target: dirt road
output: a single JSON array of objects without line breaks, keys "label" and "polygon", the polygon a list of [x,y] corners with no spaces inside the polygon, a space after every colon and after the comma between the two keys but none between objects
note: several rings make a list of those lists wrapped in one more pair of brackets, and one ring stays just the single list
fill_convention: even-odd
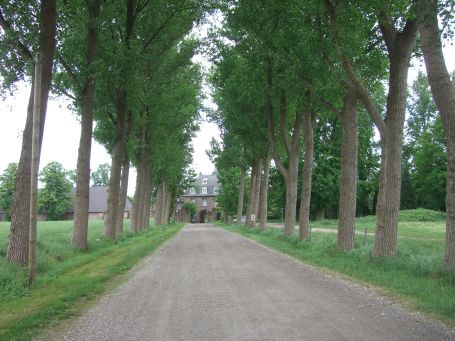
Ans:
[{"label": "dirt road", "polygon": [[72,329],[57,339],[75,340],[340,340],[455,340],[455,332],[446,329],[439,323],[429,322],[418,316],[407,313],[363,287],[324,273],[234,234],[225,231],[208,224],[186,225],[179,234],[156,253],[144,260],[134,272],[130,280],[100,302],[76,322]]}]

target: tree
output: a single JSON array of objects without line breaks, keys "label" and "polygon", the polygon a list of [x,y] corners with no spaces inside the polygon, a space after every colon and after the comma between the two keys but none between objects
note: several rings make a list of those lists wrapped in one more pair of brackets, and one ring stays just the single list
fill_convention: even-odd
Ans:
[{"label": "tree", "polygon": [[[446,205],[447,214],[446,227],[445,265],[450,269],[455,269],[455,115],[455,87],[446,67],[442,47],[441,34],[438,24],[438,8],[439,2],[435,0],[428,1],[418,0],[419,26],[419,31],[422,42],[422,47],[428,78],[433,96],[441,116],[446,139],[447,153],[447,182]],[[453,6],[444,19],[446,22],[453,19]]]},{"label": "tree", "polygon": [[446,180],[446,168],[447,162],[444,133],[441,120],[437,117],[438,112],[432,96],[427,77],[423,72],[419,71],[417,77],[411,86],[408,107],[409,117],[406,123],[406,142],[403,149],[403,171],[401,208],[411,208],[422,207],[437,210],[445,210]]},{"label": "tree", "polygon": [[[335,6],[330,0],[326,0],[325,4],[332,31],[332,37],[342,66],[346,76],[357,91],[360,101],[365,105],[381,136],[381,171],[377,207],[376,211],[377,215],[376,234],[373,252],[373,256],[396,256],[397,244],[397,233],[401,183],[401,168],[403,133],[405,117],[407,86],[407,78],[410,58],[414,48],[417,34],[417,20],[411,13],[413,6],[386,6],[381,2],[361,8],[367,13],[371,13],[374,23],[368,21],[365,13],[351,6]],[[358,62],[354,63],[354,58],[363,56],[352,52],[364,52],[372,38],[370,28],[376,25],[379,30],[373,37],[381,39],[382,48],[376,51],[384,53],[389,65],[388,76],[388,91],[385,115],[381,115],[378,104],[374,99],[373,94],[362,78],[362,74],[367,68],[359,68]],[[383,58],[378,57],[375,64],[359,64],[362,66],[381,65]],[[361,37],[353,40],[352,36]],[[377,71],[382,73],[383,67]],[[375,52],[368,54],[362,53],[367,56]]]},{"label": "tree", "polygon": [[413,164],[415,168],[414,172],[411,176],[413,181],[417,197],[418,206],[434,210],[446,211],[446,191],[447,175],[446,171],[447,167],[447,155],[445,145],[445,140],[441,120],[439,117],[419,138],[416,143]]},{"label": "tree", "polygon": [[93,123],[93,111],[95,95],[95,86],[96,70],[94,66],[97,58],[98,46],[98,31],[102,21],[100,20],[101,0],[89,0],[85,1],[74,1],[65,4],[65,12],[62,16],[61,25],[65,27],[60,31],[59,40],[60,40],[58,57],[60,66],[64,71],[56,76],[56,90],[71,98],[80,115],[81,121],[81,133],[78,154],[75,182],[76,188],[74,206],[74,225],[72,239],[72,244],[81,249],[86,249],[88,245],[87,237],[88,223],[90,172],[90,161]]},{"label": "tree", "polygon": [[16,183],[16,179],[18,167],[17,163],[10,163],[0,176],[0,208],[5,211],[7,220],[11,220],[11,209],[13,201],[13,197],[15,192]]},{"label": "tree", "polygon": [[71,207],[72,203],[72,199],[71,192],[72,186],[71,182],[68,178],[68,173],[59,162],[51,162],[43,168],[43,169],[40,173],[40,181],[45,185],[39,192],[39,202],[40,212],[48,215],[48,220],[59,220],[67,209]]},{"label": "tree", "polygon": [[[6,72],[6,86],[11,88],[16,80],[31,80],[31,89],[27,111],[27,116],[24,130],[16,183],[16,189],[13,202],[11,216],[11,229],[6,260],[24,265],[28,262],[29,254],[30,203],[31,183],[32,151],[32,138],[34,107],[35,102],[40,104],[39,123],[39,143],[36,156],[38,156],[41,148],[47,105],[48,94],[51,86],[52,68],[56,43],[55,39],[56,27],[56,0],[44,0],[39,4],[35,2],[7,2],[1,5],[0,12],[0,24],[6,37],[2,41],[2,56],[6,61],[7,68],[0,68]],[[40,52],[42,67],[40,73],[40,98],[35,101],[36,85],[35,58]]]},{"label": "tree", "polygon": [[91,173],[91,179],[94,187],[103,186],[107,186],[109,181],[110,173],[110,165],[106,163],[99,165],[96,170]]}]

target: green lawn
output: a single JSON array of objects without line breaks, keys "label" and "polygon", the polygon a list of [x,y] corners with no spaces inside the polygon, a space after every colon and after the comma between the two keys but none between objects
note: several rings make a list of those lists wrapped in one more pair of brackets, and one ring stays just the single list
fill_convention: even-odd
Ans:
[{"label": "green lawn", "polygon": [[[35,284],[31,290],[26,286],[27,278],[27,269],[16,266],[5,261],[4,257],[6,253],[9,231],[9,223],[0,223],[0,340],[21,339],[30,339],[41,328],[55,321],[79,313],[78,303],[92,299],[107,289],[112,280],[132,267],[140,259],[154,250],[163,242],[171,237],[180,230],[183,224],[178,224],[165,228],[153,228],[137,235],[126,232],[114,242],[103,240],[103,221],[90,221],[89,232],[89,251],[85,252],[78,251],[70,246],[70,241],[73,221],[63,221],[61,222],[40,222],[38,226],[38,276]],[[129,222],[124,226],[128,228]]]},{"label": "green lawn", "polygon": [[[374,260],[371,256],[371,251],[374,240],[373,236],[368,236],[365,245],[363,235],[356,236],[356,248],[352,252],[346,253],[339,252],[336,247],[336,234],[313,232],[309,241],[299,242],[296,234],[288,238],[283,237],[281,229],[270,229],[264,232],[254,229],[247,229],[242,226],[222,226],[227,230],[241,234],[267,246],[285,253],[313,265],[339,273],[377,288],[383,293],[397,300],[412,310],[420,311],[443,321],[451,326],[455,326],[455,273],[447,273],[443,268],[444,242],[443,234],[444,228],[444,221],[431,221],[427,223],[408,217],[409,221],[405,221],[406,212],[400,219],[399,235],[403,237],[398,240],[398,257],[388,257]],[[374,225],[374,221],[369,216],[358,220]],[[334,227],[325,220],[326,227]],[[317,222],[313,222],[315,226],[322,226]]]}]

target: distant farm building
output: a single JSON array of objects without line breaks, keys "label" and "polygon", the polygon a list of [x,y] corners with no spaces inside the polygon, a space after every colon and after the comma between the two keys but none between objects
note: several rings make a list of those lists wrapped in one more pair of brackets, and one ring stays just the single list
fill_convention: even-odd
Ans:
[{"label": "distant farm building", "polygon": [[[89,198],[89,220],[104,219],[104,215],[107,209],[108,186],[99,186],[95,187],[90,187]],[[75,190],[73,187],[72,193],[73,199],[73,203],[72,207],[67,210],[61,220],[74,220],[74,202]],[[126,219],[130,218],[132,210],[132,204],[127,197],[125,204],[124,217]]]},{"label": "distant farm building", "polygon": [[[175,216],[177,221],[183,221],[201,223],[213,221],[217,219],[216,200],[220,190],[220,186],[216,174],[205,175],[200,173],[196,178],[191,188],[188,189],[177,201]],[[189,202],[195,203],[197,213],[192,216],[184,209],[184,205]]]},{"label": "distant farm building", "polygon": [[[89,220],[104,219],[104,215],[107,209],[108,186],[101,186],[97,187],[90,187],[89,198]],[[71,207],[66,210],[62,217],[62,220],[74,220],[74,206],[75,188],[73,188],[71,194],[73,198],[73,203]],[[130,218],[132,211],[132,204],[127,197],[125,204],[124,217],[126,219]],[[0,221],[6,221],[7,216],[5,211],[0,208]],[[38,214],[38,220],[42,221],[47,219],[47,214]]]}]

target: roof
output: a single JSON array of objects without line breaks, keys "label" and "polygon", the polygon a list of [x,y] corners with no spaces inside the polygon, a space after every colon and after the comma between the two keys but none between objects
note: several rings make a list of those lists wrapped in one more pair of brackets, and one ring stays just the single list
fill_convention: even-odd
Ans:
[{"label": "roof", "polygon": [[[90,187],[89,198],[89,213],[104,212],[107,210],[108,186],[97,186],[95,187]],[[125,204],[125,211],[132,211],[132,205],[131,201],[127,197]],[[65,212],[74,212],[74,205],[75,187],[72,190],[73,203],[71,208],[70,208]]]},{"label": "roof", "polygon": [[[219,190],[221,186],[218,181],[218,178],[216,174],[203,174],[199,173],[191,187],[195,189],[195,193],[190,193],[190,189],[186,190],[183,196],[211,196],[218,195],[218,193],[215,193],[215,187]],[[207,188],[207,193],[202,193],[202,189],[203,187]],[[203,183],[204,179],[206,179],[206,184]]]}]

